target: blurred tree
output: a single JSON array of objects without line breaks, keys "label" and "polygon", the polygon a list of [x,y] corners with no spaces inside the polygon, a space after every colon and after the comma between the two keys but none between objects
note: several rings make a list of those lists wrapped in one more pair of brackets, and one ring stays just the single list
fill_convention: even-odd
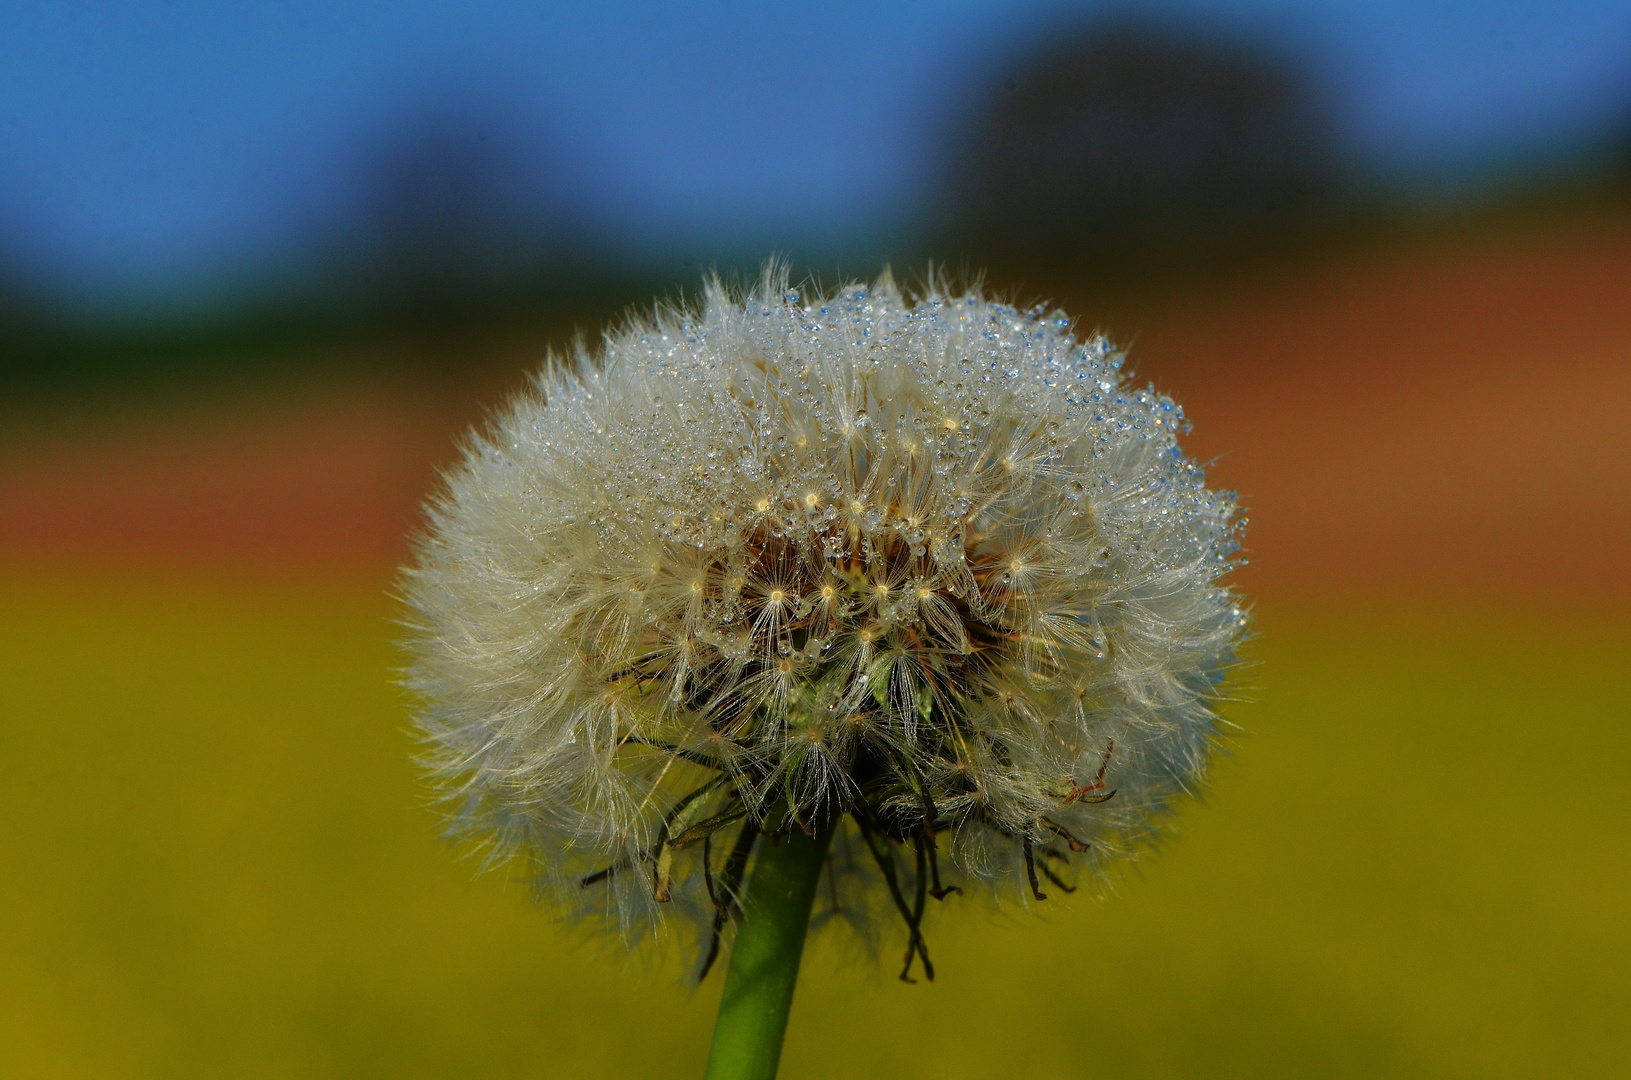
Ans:
[{"label": "blurred tree", "polygon": [[555,141],[508,110],[453,99],[401,111],[394,122],[358,140],[350,187],[304,223],[308,235],[294,238],[289,261],[248,269],[224,285],[211,307],[133,308],[99,316],[57,301],[20,260],[7,260],[5,221],[0,213],[0,399],[98,386],[116,393],[254,372],[279,378],[320,365],[372,365],[386,355],[392,370],[456,376],[462,381],[535,363],[547,344],[563,345],[576,331],[592,329],[667,286],[667,281],[621,262],[581,211],[588,171]]},{"label": "blurred tree", "polygon": [[345,231],[354,240],[345,260],[357,266],[366,297],[424,319],[443,320],[514,303],[519,295],[581,260],[589,246],[586,231],[574,221],[562,177],[564,171],[501,123],[465,108],[430,109],[406,122],[364,162],[358,218]]},{"label": "blurred tree", "polygon": [[24,260],[14,254],[15,248],[0,234],[0,385],[25,375],[37,359],[29,355],[41,331],[45,313],[40,290],[30,281]]},{"label": "blurred tree", "polygon": [[1082,270],[1230,255],[1319,231],[1341,217],[1349,190],[1333,122],[1301,73],[1291,62],[1244,42],[1180,31],[1160,23],[1121,18],[1046,42],[1005,67],[949,150],[950,228],[955,244],[986,259],[1064,262]]},{"label": "blurred tree", "polygon": [[1609,132],[1606,139],[1606,177],[1612,189],[1621,193],[1631,192],[1631,100],[1620,107],[1618,115],[1609,127]]}]

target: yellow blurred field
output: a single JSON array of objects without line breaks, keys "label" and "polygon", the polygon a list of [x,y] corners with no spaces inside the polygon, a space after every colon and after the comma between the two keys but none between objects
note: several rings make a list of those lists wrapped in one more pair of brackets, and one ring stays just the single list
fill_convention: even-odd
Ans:
[{"label": "yellow blurred field", "polygon": [[[1170,849],[1124,880],[1110,899],[1049,902],[1045,919],[948,910],[932,936],[940,981],[908,987],[882,972],[838,971],[828,948],[810,957],[788,1040],[784,1077],[1617,1076],[1631,1055],[1631,684],[1631,630],[1610,616],[1458,603],[1267,599],[1233,719],[1246,729],[1203,806],[1189,806]],[[0,790],[0,1074],[19,1077],[464,1077],[700,1075],[719,981],[689,992],[671,963],[647,971],[579,944],[530,906],[525,885],[454,860],[415,777],[402,699],[390,680],[393,608],[375,581],[271,585],[180,578],[91,582],[0,579],[0,746],[7,778]]]}]

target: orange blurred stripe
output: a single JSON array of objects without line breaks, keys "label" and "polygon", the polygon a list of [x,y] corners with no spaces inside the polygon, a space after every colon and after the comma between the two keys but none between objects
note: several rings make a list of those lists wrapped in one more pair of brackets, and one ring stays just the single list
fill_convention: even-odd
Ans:
[{"label": "orange blurred stripe", "polygon": [[[1631,230],[1618,224],[1434,244],[1422,243],[1145,302],[1107,329],[1134,342],[1133,363],[1180,399],[1198,428],[1187,444],[1219,483],[1239,489],[1250,514],[1248,586],[1468,585],[1499,592],[1625,593],[1631,580]],[[430,388],[385,392],[352,386],[278,404],[228,398],[100,431],[45,427],[13,439],[0,462],[0,558],[23,563],[73,561],[387,569],[400,559],[437,465],[450,459],[463,414]],[[1065,293],[1066,308],[1092,322],[1093,300]]]}]

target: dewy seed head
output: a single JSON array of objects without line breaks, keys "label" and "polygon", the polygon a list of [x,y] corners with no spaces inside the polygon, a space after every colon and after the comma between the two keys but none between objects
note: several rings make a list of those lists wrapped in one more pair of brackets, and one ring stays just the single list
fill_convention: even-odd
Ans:
[{"label": "dewy seed head", "polygon": [[1077,341],[1060,315],[936,290],[909,301],[890,279],[799,301],[775,267],[745,296],[711,283],[700,313],[664,310],[609,337],[601,354],[553,364],[468,449],[437,500],[403,589],[414,610],[409,681],[423,701],[417,717],[461,832],[531,860],[573,905],[637,932],[667,913],[688,916],[713,944],[731,919],[748,858],[718,854],[752,847],[764,826],[841,829],[820,904],[850,923],[893,903],[919,932],[896,886],[895,849],[914,848],[943,896],[937,837],[950,839],[948,872],[1040,893],[1074,853],[1091,870],[1142,842],[1170,801],[1200,780],[1214,739],[1216,688],[1247,625],[1240,603],[1220,582],[1238,545],[1235,507],[1176,446],[1179,412],[1169,399],[1123,382],[1119,357],[1101,337]]}]

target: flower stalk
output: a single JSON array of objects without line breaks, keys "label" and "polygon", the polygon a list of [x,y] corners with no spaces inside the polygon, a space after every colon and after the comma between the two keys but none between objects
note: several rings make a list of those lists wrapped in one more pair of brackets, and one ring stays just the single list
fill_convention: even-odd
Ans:
[{"label": "flower stalk", "polygon": [[795,827],[782,835],[761,835],[756,861],[747,887],[714,1032],[706,1075],[707,1080],[773,1080],[777,1071],[815,893],[836,825],[807,834]]}]

